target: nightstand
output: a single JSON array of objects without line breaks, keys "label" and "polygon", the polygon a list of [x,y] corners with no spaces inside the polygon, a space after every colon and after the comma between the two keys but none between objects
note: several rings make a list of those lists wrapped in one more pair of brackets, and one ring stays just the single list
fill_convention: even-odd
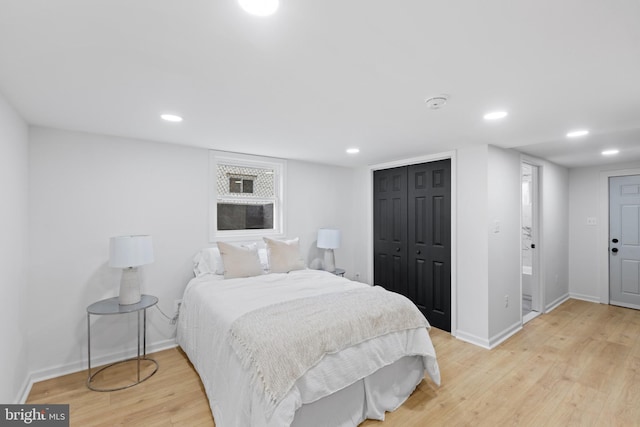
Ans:
[{"label": "nightstand", "polygon": [[[146,310],[151,307],[157,304],[159,298],[149,295],[141,295],[141,301],[135,304],[124,305],[120,305],[117,297],[107,299],[96,302],[87,307],[88,347],[88,370],[87,387],[92,390],[97,391],[113,391],[125,389],[131,387],[140,383],[151,377],[158,369],[158,363],[153,359],[146,357]],[[137,312],[137,357],[132,358],[116,362],[103,367],[93,373],[91,371],[91,323],[90,319],[91,315],[117,315]],[[137,377],[135,381],[129,384],[120,387],[112,388],[103,388],[93,385],[93,381],[96,375],[112,367],[131,361],[137,361]],[[141,378],[141,361],[151,361],[155,366],[152,372]],[[142,347],[141,344],[141,328],[140,322],[142,316],[143,320],[142,333]]]},{"label": "nightstand", "polygon": [[336,268],[334,272],[331,272],[337,276],[345,277],[344,276],[344,275],[346,272],[345,270],[340,268]]}]

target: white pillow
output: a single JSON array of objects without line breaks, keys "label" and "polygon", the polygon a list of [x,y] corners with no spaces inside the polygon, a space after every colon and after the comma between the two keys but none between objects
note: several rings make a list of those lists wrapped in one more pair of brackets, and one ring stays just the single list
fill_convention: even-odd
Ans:
[{"label": "white pillow", "polygon": [[306,268],[304,260],[300,255],[299,246],[299,239],[297,238],[289,240],[278,240],[267,238],[263,238],[266,243],[270,272],[275,273],[287,273],[296,270],[302,270]]},{"label": "white pillow", "polygon": [[266,272],[270,271],[269,270],[269,264],[267,250],[266,248],[258,248],[258,247],[257,243],[249,243],[251,244],[242,245],[242,247],[244,247],[252,249],[256,249],[258,254],[259,259],[262,269]]},{"label": "white pillow", "polygon": [[198,252],[194,258],[194,275],[197,277],[207,274],[217,274],[221,275],[224,274],[224,267],[219,249],[216,247],[211,248],[205,248]]},{"label": "white pillow", "polygon": [[248,277],[257,276],[263,274],[263,269],[258,254],[257,247],[253,245],[239,247],[223,242],[218,242],[218,247],[220,250],[224,267],[224,275],[225,279]]}]

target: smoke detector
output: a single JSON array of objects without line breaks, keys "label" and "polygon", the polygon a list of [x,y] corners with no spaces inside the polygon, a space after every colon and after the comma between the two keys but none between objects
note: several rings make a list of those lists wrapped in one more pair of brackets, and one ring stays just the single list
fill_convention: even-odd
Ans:
[{"label": "smoke detector", "polygon": [[425,104],[431,109],[436,110],[442,108],[447,102],[449,97],[446,95],[439,95],[437,96],[431,97],[425,100]]}]

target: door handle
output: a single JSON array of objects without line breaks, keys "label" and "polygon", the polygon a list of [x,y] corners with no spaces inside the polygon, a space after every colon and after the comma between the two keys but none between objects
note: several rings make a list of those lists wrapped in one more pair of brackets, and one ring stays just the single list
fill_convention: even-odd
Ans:
[{"label": "door handle", "polygon": [[420,249],[419,251],[418,249],[416,252],[417,255],[420,255],[421,253]]},{"label": "door handle", "polygon": [[613,248],[610,250],[614,253],[617,253],[618,252],[618,248]]},{"label": "door handle", "polygon": [[534,249],[535,248],[535,244],[532,243],[530,247],[532,248],[530,249]]},{"label": "door handle", "polygon": [[397,247],[399,248],[395,248],[397,249],[394,251],[399,252],[401,251],[401,248]]},{"label": "door handle", "polygon": [[616,238],[615,238],[613,239],[612,240],[613,243],[617,243],[620,241]]}]

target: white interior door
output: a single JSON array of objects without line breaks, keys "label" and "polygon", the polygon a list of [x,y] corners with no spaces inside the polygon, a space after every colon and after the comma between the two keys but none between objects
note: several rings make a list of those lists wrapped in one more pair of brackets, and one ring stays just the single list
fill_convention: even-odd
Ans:
[{"label": "white interior door", "polygon": [[611,304],[631,308],[640,309],[640,175],[632,175],[628,176],[611,177],[609,181],[610,208],[609,219],[609,287]]}]

